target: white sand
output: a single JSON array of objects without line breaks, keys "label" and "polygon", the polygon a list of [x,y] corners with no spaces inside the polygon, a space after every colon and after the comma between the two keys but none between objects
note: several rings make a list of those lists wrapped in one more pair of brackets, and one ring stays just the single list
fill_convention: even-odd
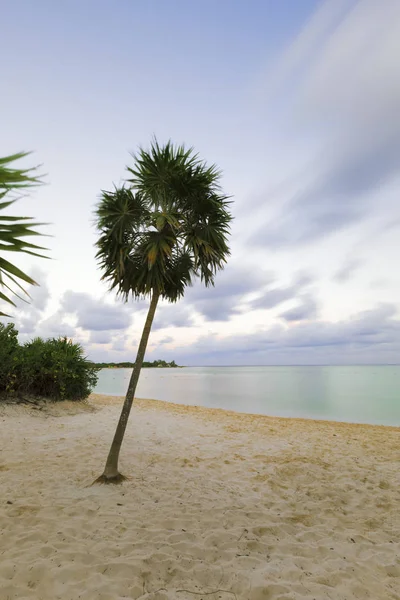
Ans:
[{"label": "white sand", "polygon": [[122,400],[93,397],[94,411],[59,406],[45,413],[21,407],[0,407],[0,600],[118,600],[123,599],[160,600],[235,600],[305,600],[400,599],[400,490],[399,481],[400,429],[248,416],[139,400],[132,414],[122,452],[121,470],[132,479],[121,486],[88,486],[101,473]]}]

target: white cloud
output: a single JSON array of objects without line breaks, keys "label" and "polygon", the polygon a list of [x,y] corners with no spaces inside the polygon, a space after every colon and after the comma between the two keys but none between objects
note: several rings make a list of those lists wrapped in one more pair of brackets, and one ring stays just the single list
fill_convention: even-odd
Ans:
[{"label": "white cloud", "polygon": [[378,364],[397,363],[400,350],[400,321],[396,318],[398,314],[396,307],[387,304],[379,306],[372,310],[354,314],[348,319],[334,323],[323,321],[300,323],[287,327],[274,325],[254,333],[226,336],[207,335],[199,338],[196,343],[185,347],[177,347],[164,353],[166,359],[174,359],[181,365],[256,365],[267,364],[271,365],[310,364]]},{"label": "white cloud", "polygon": [[[312,139],[314,159],[310,153],[310,181],[297,189],[283,204],[281,200],[272,221],[260,228],[254,239],[257,244],[278,248],[286,244],[296,245],[315,241],[330,233],[354,226],[373,214],[390,214],[394,208],[398,219],[400,215],[398,204],[394,205],[383,188],[395,180],[400,184],[400,83],[397,60],[400,50],[400,3],[396,0],[387,0],[384,8],[374,0],[341,3],[336,1],[326,3],[293,43],[275,68],[280,74],[280,93],[289,85],[289,100],[284,117],[291,126],[291,136]],[[337,10],[341,18],[333,15]]]},{"label": "white cloud", "polygon": [[112,337],[110,333],[106,331],[91,331],[91,333],[89,339],[89,344],[108,344],[112,341]]},{"label": "white cloud", "polygon": [[107,303],[101,299],[97,299],[87,293],[78,293],[68,290],[63,296],[61,302],[62,309],[65,313],[76,315],[77,319],[77,326],[83,329],[93,331],[124,330],[130,326],[132,315],[128,310],[126,304],[121,305]]}]

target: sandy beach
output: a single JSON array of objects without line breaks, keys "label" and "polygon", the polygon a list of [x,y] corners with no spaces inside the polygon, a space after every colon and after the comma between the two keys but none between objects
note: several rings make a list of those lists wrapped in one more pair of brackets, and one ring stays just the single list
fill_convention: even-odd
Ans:
[{"label": "sandy beach", "polygon": [[92,395],[87,406],[67,403],[40,410],[19,406],[0,406],[0,600],[23,600],[189,600],[307,600],[400,599],[400,428],[393,428],[253,416],[145,400],[135,402],[121,455],[121,471],[131,479],[120,486],[90,486],[91,482],[101,473],[121,405],[119,398]]}]

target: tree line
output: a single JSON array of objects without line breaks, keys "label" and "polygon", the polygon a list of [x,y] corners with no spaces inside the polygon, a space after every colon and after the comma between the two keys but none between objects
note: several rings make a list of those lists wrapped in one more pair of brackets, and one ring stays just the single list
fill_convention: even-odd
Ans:
[{"label": "tree line", "polygon": [[[180,367],[173,361],[169,362],[162,360],[155,360],[151,362],[143,361],[142,368],[176,368]],[[109,363],[103,362],[98,363],[94,363],[95,366],[100,369],[111,368],[135,368],[135,363],[129,362]]]}]

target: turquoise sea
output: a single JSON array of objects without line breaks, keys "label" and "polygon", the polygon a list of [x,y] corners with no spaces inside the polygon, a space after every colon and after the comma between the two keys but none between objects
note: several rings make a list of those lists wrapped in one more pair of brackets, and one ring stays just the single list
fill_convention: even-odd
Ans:
[{"label": "turquoise sea", "polygon": [[[400,365],[394,366],[330,366],[224,367],[190,367],[179,369],[142,369],[136,396],[185,404],[227,409],[242,412],[288,417],[295,417],[400,426]],[[105,369],[101,371],[95,393],[123,396],[127,389],[131,369]]]}]

